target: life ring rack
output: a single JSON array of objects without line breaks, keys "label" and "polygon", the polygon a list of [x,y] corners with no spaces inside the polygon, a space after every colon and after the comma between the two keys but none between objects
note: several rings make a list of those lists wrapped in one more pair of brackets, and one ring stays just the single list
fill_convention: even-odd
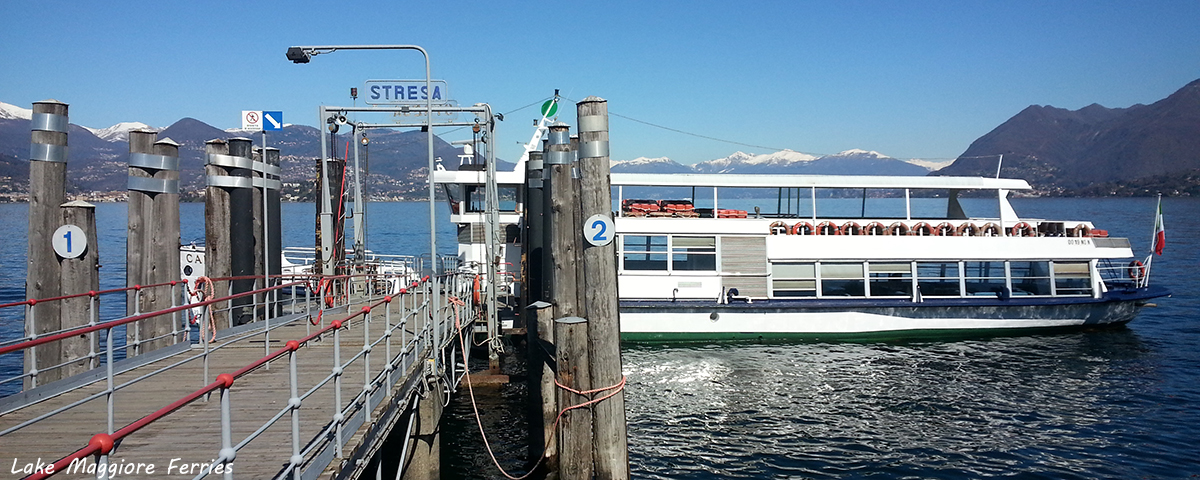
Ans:
[{"label": "life ring rack", "polygon": [[910,230],[908,226],[902,222],[895,222],[888,226],[886,231],[888,235],[905,236],[909,234]]},{"label": "life ring rack", "polygon": [[880,222],[876,221],[868,224],[863,228],[863,235],[888,235],[888,229]]},{"label": "life ring rack", "polygon": [[910,228],[909,235],[916,236],[931,236],[936,235],[934,228],[930,224],[926,222],[922,221],[915,224]]},{"label": "life ring rack", "polygon": [[956,229],[953,225],[948,222],[942,222],[933,228],[933,234],[937,236],[957,236],[958,234]]},{"label": "life ring rack", "polygon": [[786,223],[782,221],[776,221],[771,223],[769,227],[769,233],[772,235],[789,234],[790,232]]},{"label": "life ring rack", "polygon": [[864,232],[863,228],[857,223],[853,221],[849,221],[840,226],[841,234],[846,235],[862,235]]},{"label": "life ring rack", "polygon": [[1010,228],[1010,235],[1016,237],[1033,237],[1037,235],[1036,229],[1027,222],[1019,222]]},{"label": "life ring rack", "polygon": [[797,235],[811,235],[815,234],[815,230],[810,222],[800,221],[791,226],[791,229],[789,230],[790,234]]}]

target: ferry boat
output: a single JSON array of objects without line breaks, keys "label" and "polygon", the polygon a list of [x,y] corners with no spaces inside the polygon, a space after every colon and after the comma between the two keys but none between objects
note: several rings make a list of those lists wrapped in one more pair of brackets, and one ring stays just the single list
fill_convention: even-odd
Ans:
[{"label": "ferry boat", "polygon": [[[1032,188],[1024,180],[962,177],[854,176],[709,174],[612,174],[622,339],[655,341],[776,338],[826,338],[844,335],[907,335],[979,330],[1005,331],[1095,326],[1129,322],[1153,298],[1170,295],[1166,289],[1149,284],[1149,258],[1136,260],[1128,238],[1115,238],[1089,221],[1020,217],[1011,206],[1007,195]],[[477,168],[435,172],[435,181],[450,188],[451,220],[459,225],[459,253],[465,265],[484,263],[484,174]],[[499,213],[503,243],[497,246],[506,265],[519,265],[520,243],[513,231],[523,206],[511,200]],[[524,156],[513,171],[494,174],[501,197],[518,200],[523,186]],[[505,292],[514,292],[513,274],[501,273]]]}]

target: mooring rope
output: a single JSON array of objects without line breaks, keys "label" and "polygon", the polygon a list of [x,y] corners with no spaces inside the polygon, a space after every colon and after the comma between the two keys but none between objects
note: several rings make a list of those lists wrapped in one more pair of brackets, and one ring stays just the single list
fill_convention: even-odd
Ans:
[{"label": "mooring rope", "polygon": [[[200,294],[200,302],[204,302],[215,298],[215,288],[213,280],[206,276],[201,276],[196,279],[195,283],[196,289],[188,294],[193,295]],[[212,320],[212,305],[205,305],[201,318],[207,317],[207,322],[208,326],[211,330],[211,338],[209,342],[215,341],[217,331],[214,323]],[[202,323],[199,334],[204,336],[204,326]]]},{"label": "mooring rope", "polygon": [[[614,385],[585,391],[579,391],[561,384],[555,378],[555,385],[569,392],[584,396],[610,390],[611,392],[603,396],[591,399],[586,402],[561,409],[556,417],[550,434],[537,461],[526,474],[519,476],[514,476],[508,473],[500,464],[493,451],[483,426],[474,394],[469,372],[465,377],[475,419],[486,449],[494,465],[505,477],[511,480],[524,480],[534,473],[545,459],[545,453],[553,441],[562,417],[568,411],[593,405],[608,399],[622,392],[626,384],[627,377],[623,376],[620,382]],[[455,326],[459,337],[464,365],[468,365],[467,342],[456,314]],[[450,297],[452,304],[458,298]]]}]

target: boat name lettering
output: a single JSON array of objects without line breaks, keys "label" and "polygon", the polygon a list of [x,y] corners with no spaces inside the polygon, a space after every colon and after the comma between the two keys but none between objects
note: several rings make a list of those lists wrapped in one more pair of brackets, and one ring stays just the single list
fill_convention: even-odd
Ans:
[{"label": "boat name lettering", "polygon": [[1067,240],[1069,245],[1087,246],[1091,246],[1092,244],[1091,240],[1087,238],[1068,238]]}]

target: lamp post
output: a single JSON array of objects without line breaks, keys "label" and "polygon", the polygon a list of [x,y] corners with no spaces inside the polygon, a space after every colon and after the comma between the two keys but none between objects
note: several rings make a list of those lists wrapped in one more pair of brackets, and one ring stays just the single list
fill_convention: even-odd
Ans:
[{"label": "lamp post", "polygon": [[[428,186],[430,233],[431,269],[435,277],[437,273],[438,259],[437,250],[436,229],[435,187],[433,176],[435,165],[432,125],[432,94],[430,62],[429,55],[426,50],[419,46],[413,45],[334,45],[330,46],[297,46],[289,47],[286,53],[288,59],[295,63],[308,63],[313,55],[331,53],[340,50],[417,50],[424,56],[426,75],[426,103],[425,130],[427,134],[428,162]],[[437,305],[437,288],[435,292],[435,305]]]},{"label": "lamp post", "polygon": [[[313,55],[330,53],[340,50],[415,50],[420,52],[425,60],[426,80],[426,112],[424,129],[427,133],[429,222],[431,262],[431,280],[436,283],[438,263],[436,232],[435,186],[433,175],[435,168],[432,125],[432,95],[430,59],[426,50],[416,45],[333,45],[331,46],[297,46],[289,47],[286,53],[287,59],[295,63],[308,63]],[[437,312],[441,305],[439,288],[432,288],[432,311]],[[434,328],[434,343],[440,345],[440,332]],[[435,356],[435,364],[438,360],[439,356]],[[326,189],[322,189],[324,195]]]}]

